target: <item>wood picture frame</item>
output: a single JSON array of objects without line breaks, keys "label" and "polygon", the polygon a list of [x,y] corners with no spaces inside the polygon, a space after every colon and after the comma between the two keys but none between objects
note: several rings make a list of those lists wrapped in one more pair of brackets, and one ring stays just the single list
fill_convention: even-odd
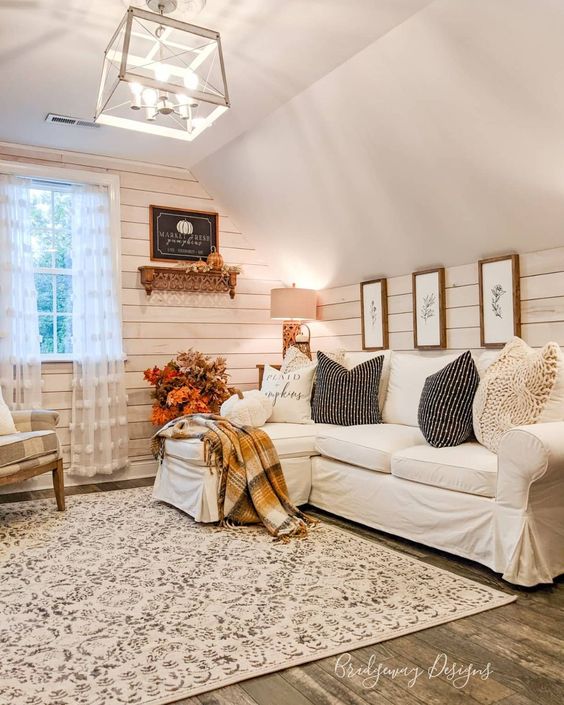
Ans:
[{"label": "wood picture frame", "polygon": [[388,349],[389,343],[388,314],[387,299],[387,278],[380,278],[360,283],[361,318],[362,334],[362,350],[372,351]]},{"label": "wood picture frame", "polygon": [[512,254],[485,259],[478,261],[479,277],[480,325],[480,340],[482,348],[502,348],[512,337],[521,335],[520,267],[519,254]]},{"label": "wood picture frame", "polygon": [[445,273],[444,267],[412,272],[413,325],[414,347],[421,350],[433,350],[447,348],[446,315]]},{"label": "wood picture frame", "polygon": [[150,229],[150,260],[160,262],[173,262],[206,260],[213,248],[219,253],[219,216],[217,212],[190,210],[163,206],[149,205],[150,215],[149,219]]}]

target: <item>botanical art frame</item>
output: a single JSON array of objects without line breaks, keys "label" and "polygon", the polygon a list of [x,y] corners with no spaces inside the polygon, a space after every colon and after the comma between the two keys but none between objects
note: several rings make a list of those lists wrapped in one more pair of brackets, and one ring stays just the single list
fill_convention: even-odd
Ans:
[{"label": "botanical art frame", "polygon": [[152,261],[170,262],[206,260],[208,256],[214,249],[219,252],[219,217],[217,212],[199,211],[165,207],[150,204],[150,257]]},{"label": "botanical art frame", "polygon": [[429,350],[446,348],[446,313],[445,290],[445,271],[444,267],[414,272],[412,276],[413,320],[414,347],[418,349]]},{"label": "botanical art frame", "polygon": [[362,334],[362,350],[378,350],[387,349],[389,344],[387,297],[387,282],[386,278],[381,278],[360,283]]},{"label": "botanical art frame", "polygon": [[519,254],[509,255],[480,260],[479,265],[480,326],[481,346],[485,348],[502,348],[512,337],[521,335],[520,271]]}]

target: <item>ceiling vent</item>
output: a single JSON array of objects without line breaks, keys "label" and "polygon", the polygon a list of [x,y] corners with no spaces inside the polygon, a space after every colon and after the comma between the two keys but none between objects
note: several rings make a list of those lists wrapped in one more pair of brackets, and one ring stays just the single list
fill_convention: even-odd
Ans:
[{"label": "ceiling vent", "polygon": [[53,123],[62,125],[82,127],[95,128],[101,127],[92,120],[83,119],[49,113],[46,118],[45,121],[49,123]]}]

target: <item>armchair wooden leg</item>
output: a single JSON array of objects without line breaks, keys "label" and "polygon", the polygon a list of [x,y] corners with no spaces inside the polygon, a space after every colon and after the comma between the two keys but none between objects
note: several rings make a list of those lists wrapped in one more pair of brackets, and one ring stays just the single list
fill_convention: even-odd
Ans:
[{"label": "armchair wooden leg", "polygon": [[58,511],[64,511],[65,509],[64,482],[63,465],[62,459],[60,459],[57,464],[57,468],[52,471],[54,489]]}]

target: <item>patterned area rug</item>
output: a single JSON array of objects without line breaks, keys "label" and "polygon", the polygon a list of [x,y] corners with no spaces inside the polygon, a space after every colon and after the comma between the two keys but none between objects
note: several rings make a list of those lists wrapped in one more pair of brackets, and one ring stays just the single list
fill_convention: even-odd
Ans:
[{"label": "patterned area rug", "polygon": [[261,528],[226,530],[196,523],[173,508],[152,501],[149,488],[68,497],[67,513],[56,513],[53,500],[0,505],[0,702],[15,705],[162,705],[241,680],[371,644],[506,604],[515,598],[428,565],[332,526],[320,524],[307,539],[275,544]]}]

